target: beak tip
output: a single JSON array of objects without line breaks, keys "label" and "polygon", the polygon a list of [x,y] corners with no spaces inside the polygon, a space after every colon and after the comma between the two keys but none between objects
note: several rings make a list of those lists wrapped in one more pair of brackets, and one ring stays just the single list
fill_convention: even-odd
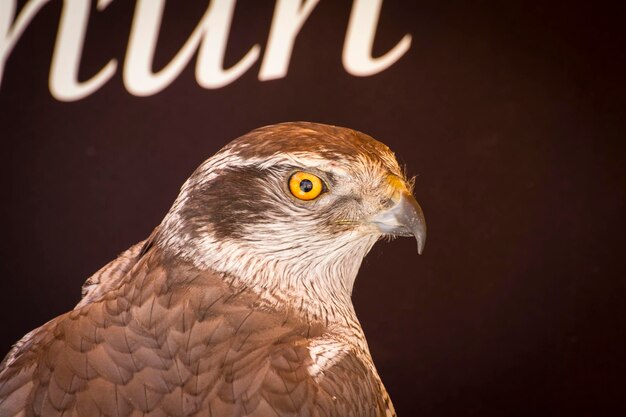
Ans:
[{"label": "beak tip", "polygon": [[419,237],[415,240],[417,240],[417,251],[419,255],[422,255],[423,253],[425,244],[424,239],[423,239]]}]

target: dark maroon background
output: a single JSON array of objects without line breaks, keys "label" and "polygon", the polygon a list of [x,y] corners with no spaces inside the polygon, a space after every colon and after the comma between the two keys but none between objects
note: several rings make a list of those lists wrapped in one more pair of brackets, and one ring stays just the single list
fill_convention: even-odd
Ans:
[{"label": "dark maroon background", "polygon": [[[351,77],[341,66],[341,53],[351,2],[321,0],[297,38],[287,78],[268,82],[257,81],[259,62],[241,78],[225,88],[205,91],[194,82],[194,62],[163,92],[143,99],[129,95],[121,83],[121,68],[102,89],[74,104],[55,101],[47,90],[47,77],[62,2],[48,4],[31,24],[9,58],[0,92],[0,132],[3,147],[0,286],[1,355],[23,334],[75,305],[84,279],[131,244],[145,238],[164,216],[182,183],[198,164],[228,141],[258,126],[289,120],[308,120],[348,126],[368,133],[389,145],[417,178],[416,194],[427,215],[429,235],[424,256],[417,257],[414,242],[404,239],[378,244],[364,263],[353,297],[375,360],[400,416],[617,415],[626,411],[624,220],[625,208],[625,38],[623,29],[626,10],[587,2],[477,2],[452,8],[447,2],[384,2],[374,55],[385,53],[407,32],[414,36],[410,51],[383,73],[364,78]],[[116,0],[103,12],[92,12],[81,70],[82,79],[89,78],[113,56],[122,64],[135,2]],[[226,57],[227,67],[238,61],[254,43],[266,44],[274,2],[241,2],[237,7]],[[169,2],[157,50],[155,68],[161,68],[177,52],[206,8],[206,2]]]}]

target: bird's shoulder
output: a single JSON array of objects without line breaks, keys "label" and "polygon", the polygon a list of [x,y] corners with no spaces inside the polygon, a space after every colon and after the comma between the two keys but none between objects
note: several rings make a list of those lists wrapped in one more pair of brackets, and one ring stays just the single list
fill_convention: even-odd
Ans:
[{"label": "bird's shoulder", "polygon": [[82,297],[78,305],[79,307],[95,301],[111,290],[120,285],[121,281],[137,262],[142,252],[148,243],[148,238],[132,246],[121,254],[116,258],[104,266],[86,280],[82,287]]}]

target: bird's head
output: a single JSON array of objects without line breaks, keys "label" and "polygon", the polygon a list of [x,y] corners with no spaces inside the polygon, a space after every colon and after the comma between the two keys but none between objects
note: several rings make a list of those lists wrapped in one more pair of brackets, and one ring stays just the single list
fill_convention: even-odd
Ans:
[{"label": "bird's head", "polygon": [[304,282],[324,281],[351,292],[354,279],[363,258],[378,239],[385,236],[415,236],[420,254],[426,238],[426,228],[421,208],[411,194],[412,183],[405,176],[388,147],[368,136],[350,129],[319,124],[298,122],[273,125],[255,130],[233,141],[201,165],[182,187],[180,195],[162,223],[160,245],[202,268],[207,268],[263,286],[298,286]]}]

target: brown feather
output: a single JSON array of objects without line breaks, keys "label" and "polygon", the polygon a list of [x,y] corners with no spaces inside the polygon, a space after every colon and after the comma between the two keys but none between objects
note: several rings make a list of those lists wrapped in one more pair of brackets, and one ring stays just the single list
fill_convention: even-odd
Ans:
[{"label": "brown feather", "polygon": [[[358,405],[357,397],[374,398],[378,396],[368,370],[353,357],[349,366],[335,366],[321,383],[314,382],[305,367],[311,363],[306,347],[306,338],[320,334],[321,324],[316,325],[316,331],[311,336],[311,326],[281,311],[256,311],[250,304],[257,296],[245,292],[235,293],[217,276],[200,272],[189,266],[173,265],[167,269],[148,267],[153,264],[167,265],[169,261],[157,250],[152,250],[142,260],[130,282],[144,284],[129,291],[122,287],[104,295],[100,300],[81,307],[76,315],[64,314],[40,329],[49,335],[39,339],[36,345],[18,355],[18,359],[0,374],[0,407],[10,415],[26,409],[29,396],[46,393],[40,410],[65,411],[64,416],[87,415],[128,416],[132,410],[149,412],[159,408],[173,416],[191,415],[210,406],[214,415],[224,415],[225,410],[234,415],[263,415],[270,410],[280,416],[301,413],[304,408],[326,410],[312,415],[349,415],[350,408]],[[201,275],[190,287],[173,284],[175,275]],[[165,287],[172,296],[154,294],[154,288]],[[115,325],[123,314],[128,314],[127,327]],[[361,415],[377,415],[365,409],[354,409]],[[203,300],[212,300],[211,308],[206,311]],[[348,383],[348,390],[340,393],[338,386]],[[114,300],[124,298],[123,308]],[[340,410],[349,414],[336,414]]]}]

